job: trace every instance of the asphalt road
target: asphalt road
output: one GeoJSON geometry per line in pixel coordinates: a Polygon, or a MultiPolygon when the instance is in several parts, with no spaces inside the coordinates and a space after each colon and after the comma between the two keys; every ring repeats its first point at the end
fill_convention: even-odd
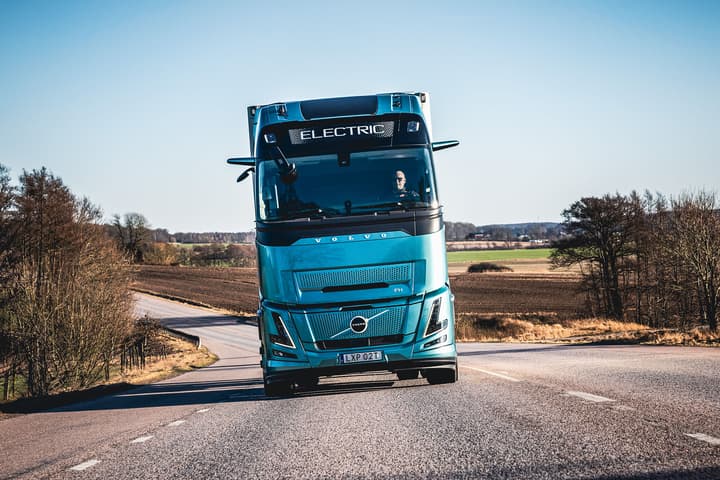
{"type": "Polygon", "coordinates": [[[270,399],[263,397],[256,327],[217,313],[140,295],[137,307],[173,326],[198,335],[222,359],[214,365],[168,381],[48,412],[15,417],[0,422],[0,477],[45,478],[385,478],[642,479],[697,478],[720,479],[720,349],[634,346],[578,346],[511,344],[460,344],[460,380],[457,384],[430,386],[424,380],[398,381],[390,374],[324,378],[316,389],[300,392],[291,398],[270,399]]]}

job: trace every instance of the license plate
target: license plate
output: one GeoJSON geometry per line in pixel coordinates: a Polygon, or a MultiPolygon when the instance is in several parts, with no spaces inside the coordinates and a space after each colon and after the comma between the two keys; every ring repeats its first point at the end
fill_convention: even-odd
{"type": "Polygon", "coordinates": [[[353,353],[341,354],[339,357],[340,363],[344,364],[353,363],[357,363],[379,361],[383,360],[383,355],[382,351],[372,351],[370,352],[365,352],[353,353]]]}

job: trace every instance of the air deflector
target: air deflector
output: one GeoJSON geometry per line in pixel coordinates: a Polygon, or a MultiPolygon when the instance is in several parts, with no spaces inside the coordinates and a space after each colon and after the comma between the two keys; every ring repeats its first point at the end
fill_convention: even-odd
{"type": "Polygon", "coordinates": [[[311,100],[300,102],[300,107],[304,118],[308,120],[318,118],[349,116],[362,115],[371,115],[376,113],[378,104],[377,96],[359,96],[357,97],[349,97],[315,100],[311,100]]]}

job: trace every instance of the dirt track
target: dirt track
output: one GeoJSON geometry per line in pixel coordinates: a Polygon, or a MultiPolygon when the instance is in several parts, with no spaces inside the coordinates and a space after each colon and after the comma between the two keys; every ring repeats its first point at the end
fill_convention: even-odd
{"type": "MultiPolygon", "coordinates": [[[[575,317],[582,308],[582,297],[575,294],[578,281],[577,276],[552,274],[483,273],[479,274],[459,274],[451,276],[451,285],[456,297],[456,313],[503,314],[523,314],[541,312],[555,313],[562,318],[575,317]]],[[[141,289],[192,300],[232,311],[251,314],[256,311],[258,304],[257,272],[254,268],[175,267],[162,266],[141,266],[137,277],[136,286],[141,289]]]]}

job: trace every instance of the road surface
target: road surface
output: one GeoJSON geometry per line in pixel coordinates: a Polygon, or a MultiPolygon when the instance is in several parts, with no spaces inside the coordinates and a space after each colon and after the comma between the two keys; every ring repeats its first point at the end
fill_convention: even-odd
{"type": "Polygon", "coordinates": [[[720,349],[640,346],[583,346],[520,344],[460,344],[460,380],[457,384],[430,386],[424,380],[398,381],[390,374],[324,378],[319,386],[289,398],[269,399],[263,396],[256,327],[215,312],[139,295],[136,309],[161,319],[164,323],[200,336],[204,344],[222,358],[215,365],[160,383],[48,412],[14,417],[0,422],[4,434],[0,440],[0,477],[89,479],[132,478],[382,478],[649,479],[720,478],[720,349]]]}

